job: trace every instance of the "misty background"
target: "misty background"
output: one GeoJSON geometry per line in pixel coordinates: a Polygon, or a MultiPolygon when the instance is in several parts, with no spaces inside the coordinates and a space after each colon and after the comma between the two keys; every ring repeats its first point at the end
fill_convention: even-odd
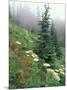
{"type": "MultiPolygon", "coordinates": [[[[29,2],[24,2],[15,0],[13,1],[10,0],[9,5],[9,13],[10,15],[16,23],[21,25],[22,26],[30,30],[35,31],[40,31],[41,29],[39,25],[38,24],[42,17],[42,12],[44,11],[44,7],[45,3],[37,3],[33,2],[35,3],[29,2]]],[[[51,17],[55,26],[56,31],[57,29],[58,40],[64,43],[65,33],[65,5],[63,4],[49,4],[50,10],[50,19],[51,17]]]]}

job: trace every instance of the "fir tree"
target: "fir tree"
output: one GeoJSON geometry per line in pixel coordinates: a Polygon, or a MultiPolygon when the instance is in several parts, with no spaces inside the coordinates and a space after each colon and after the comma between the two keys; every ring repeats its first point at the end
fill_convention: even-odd
{"type": "Polygon", "coordinates": [[[41,25],[41,30],[39,34],[38,44],[37,51],[36,51],[40,58],[43,58],[41,59],[47,60],[48,59],[48,55],[49,51],[50,47],[49,49],[50,45],[49,46],[50,42],[50,37],[49,24],[49,15],[50,17],[49,12],[49,6],[46,6],[45,4],[45,13],[44,11],[42,15],[42,19],[39,23],[40,27],[41,25]]]}
{"type": "Polygon", "coordinates": [[[42,19],[39,24],[41,26],[41,30],[39,34],[39,38],[38,38],[38,46],[36,51],[40,58],[42,59],[41,62],[43,61],[43,64],[45,62],[51,63],[52,62],[52,59],[54,61],[54,60],[57,60],[57,57],[60,55],[60,48],[59,48],[58,41],[57,41],[57,35],[56,35],[56,31],[52,20],[52,24],[50,25],[49,19],[50,20],[50,15],[49,15],[49,6],[45,6],[45,12],[42,14],[42,19]],[[51,27],[50,27],[51,26],[51,27]]]}
{"type": "Polygon", "coordinates": [[[51,32],[51,40],[52,44],[55,49],[56,54],[57,58],[60,58],[61,56],[61,52],[60,47],[57,36],[57,33],[53,23],[53,22],[52,20],[51,32]]]}

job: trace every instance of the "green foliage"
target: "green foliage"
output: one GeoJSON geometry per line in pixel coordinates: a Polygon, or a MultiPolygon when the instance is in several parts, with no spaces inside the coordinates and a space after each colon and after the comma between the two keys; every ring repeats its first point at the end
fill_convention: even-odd
{"type": "Polygon", "coordinates": [[[36,52],[39,56],[40,58],[41,56],[41,58],[46,60],[47,57],[48,59],[48,56],[47,56],[50,50],[50,48],[48,48],[49,43],[50,45],[50,39],[49,41],[50,36],[49,29],[49,13],[48,15],[49,11],[49,7],[47,6],[45,6],[45,11],[42,16],[42,19],[39,24],[40,25],[42,30],[40,32],[39,36],[38,40],[39,38],[38,42],[38,46],[36,52]]]}
{"type": "Polygon", "coordinates": [[[32,62],[30,66],[30,70],[29,68],[30,72],[29,70],[30,74],[29,72],[29,77],[26,84],[26,87],[40,87],[41,83],[41,79],[40,74],[39,75],[40,69],[38,67],[38,63],[34,62],[32,62]]]}
{"type": "Polygon", "coordinates": [[[49,25],[50,21],[49,23],[49,15],[50,17],[49,12],[49,6],[45,6],[45,12],[43,13],[42,20],[41,19],[39,26],[40,24],[42,31],[41,29],[40,35],[38,39],[38,45],[36,51],[36,52],[39,56],[41,58],[45,61],[43,62],[47,62],[50,63],[56,59],[57,59],[56,54],[57,56],[56,49],[57,44],[54,44],[57,42],[56,38],[56,34],[53,26],[52,24],[50,30],[49,28],[50,26],[49,25]]]}
{"type": "Polygon", "coordinates": [[[10,61],[9,62],[9,72],[10,70],[9,75],[9,88],[15,88],[13,89],[17,88],[32,87],[37,86],[35,87],[39,87],[40,79],[39,81],[40,77],[38,72],[40,71],[39,70],[37,64],[37,62],[38,58],[36,54],[32,53],[34,52],[32,51],[36,44],[35,42],[36,42],[38,37],[37,37],[36,33],[32,32],[29,31],[24,28],[21,27],[17,25],[16,24],[13,20],[10,19],[9,28],[9,35],[10,33],[9,38],[10,39],[9,42],[10,50],[9,57],[10,61]],[[32,56],[29,55],[33,54],[32,55],[32,56]],[[24,74],[24,78],[23,76],[24,74]]]}
{"type": "Polygon", "coordinates": [[[65,69],[64,52],[64,47],[60,47],[61,54],[62,55],[57,57],[56,46],[57,45],[56,42],[57,41],[55,36],[56,35],[53,26],[50,32],[48,28],[49,26],[49,21],[48,23],[49,17],[48,12],[49,8],[48,7],[45,9],[45,13],[42,15],[46,15],[44,16],[46,17],[42,16],[43,19],[41,23],[40,21],[40,23],[42,30],[42,32],[40,32],[39,36],[38,33],[29,31],[25,28],[18,25],[10,18],[9,27],[9,88],[11,89],[22,88],[39,87],[58,86],[61,85],[65,85],[65,69]],[[34,49],[35,48],[38,47],[36,52],[38,53],[36,54],[34,49]],[[39,44],[39,48],[38,46],[39,44]]]}
{"type": "Polygon", "coordinates": [[[60,79],[59,75],[52,69],[47,69],[46,80],[47,85],[50,86],[58,86],[60,79]]]}
{"type": "Polygon", "coordinates": [[[14,37],[18,42],[19,40],[22,44],[22,48],[26,49],[30,50],[28,49],[33,49],[35,46],[35,44],[34,44],[37,40],[37,34],[33,32],[33,33],[30,31],[26,30],[26,29],[21,27],[21,26],[16,25],[14,21],[11,19],[10,20],[9,27],[10,31],[9,29],[10,36],[11,38],[10,39],[14,37]]]}
{"type": "MultiPolygon", "coordinates": [[[[60,47],[59,43],[57,39],[57,35],[56,30],[54,27],[53,21],[51,27],[49,30],[50,25],[49,27],[49,6],[45,6],[45,11],[42,16],[42,19],[39,24],[41,26],[41,30],[39,34],[38,43],[38,45],[36,49],[36,52],[40,58],[39,65],[40,70],[43,84],[42,86],[54,86],[58,85],[56,86],[60,85],[60,82],[63,81],[63,82],[65,81],[61,78],[60,77],[55,71],[54,73],[54,69],[59,69],[62,64],[63,60],[64,62],[63,47],[60,47]],[[46,71],[46,68],[45,71],[43,67],[42,66],[43,62],[44,64],[46,62],[50,64],[52,69],[51,68],[49,72],[46,71]],[[59,81],[55,80],[56,78],[57,77],[53,78],[53,76],[56,76],[61,79],[59,81]],[[44,79],[42,78],[45,78],[45,81],[43,81],[44,79]],[[46,75],[45,74],[47,74],[47,78],[46,75]]],[[[64,63],[63,64],[64,66],[64,63]]]]}

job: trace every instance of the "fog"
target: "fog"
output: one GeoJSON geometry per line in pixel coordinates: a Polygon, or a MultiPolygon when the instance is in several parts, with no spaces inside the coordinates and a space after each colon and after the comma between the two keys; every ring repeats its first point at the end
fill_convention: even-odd
{"type": "MultiPolygon", "coordinates": [[[[44,12],[44,7],[45,3],[38,3],[24,2],[14,1],[10,1],[9,6],[10,11],[9,9],[11,17],[15,20],[17,24],[21,24],[20,25],[33,30],[36,31],[37,31],[41,30],[39,25],[38,24],[41,18],[42,14],[43,10],[44,12]]],[[[54,22],[55,26],[56,29],[60,31],[60,30],[64,32],[65,28],[65,5],[63,4],[49,4],[50,10],[49,9],[50,13],[49,11],[50,17],[51,18],[52,18],[54,22]]]]}

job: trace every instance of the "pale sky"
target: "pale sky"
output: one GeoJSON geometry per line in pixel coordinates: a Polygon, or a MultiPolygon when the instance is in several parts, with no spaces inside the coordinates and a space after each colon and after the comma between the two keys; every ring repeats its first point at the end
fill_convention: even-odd
{"type": "MultiPolygon", "coordinates": [[[[65,5],[63,4],[51,4],[49,5],[51,9],[50,10],[50,14],[53,19],[56,19],[65,20],[65,5]]],[[[41,14],[42,13],[44,9],[44,3],[24,3],[24,4],[27,8],[31,8],[30,9],[33,13],[37,13],[36,12],[37,5],[40,9],[41,14]]]]}
{"type": "MultiPolygon", "coordinates": [[[[50,8],[51,8],[50,11],[51,18],[56,19],[58,19],[64,21],[65,19],[65,5],[63,4],[49,4],[50,8]]],[[[12,2],[11,6],[13,7],[13,4],[15,8],[16,11],[17,7],[19,7],[21,4],[22,8],[23,6],[29,9],[32,13],[36,15],[37,11],[36,12],[37,8],[38,7],[39,7],[40,13],[41,15],[44,9],[44,4],[46,3],[38,3],[24,2],[17,2],[14,4],[12,2]]]]}

